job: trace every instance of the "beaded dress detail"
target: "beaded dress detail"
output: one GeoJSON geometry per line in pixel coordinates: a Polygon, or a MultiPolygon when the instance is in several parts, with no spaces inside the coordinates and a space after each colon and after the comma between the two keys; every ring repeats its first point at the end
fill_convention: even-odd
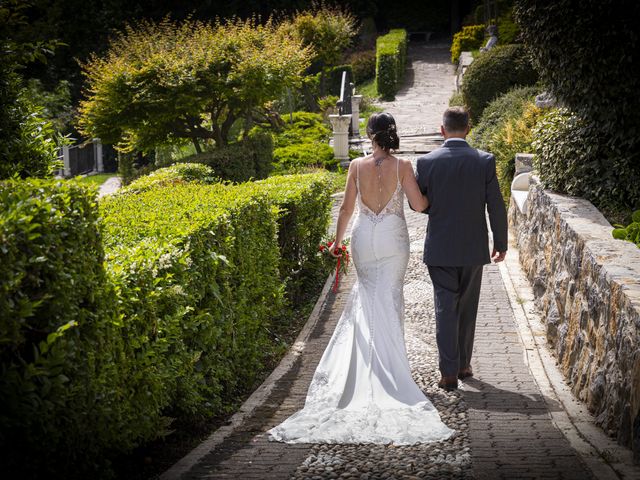
{"type": "Polygon", "coordinates": [[[357,275],[357,279],[333,334],[320,361],[308,390],[304,408],[268,432],[272,439],[289,443],[368,443],[406,445],[444,440],[454,433],[441,420],[437,411],[412,379],[404,338],[403,324],[404,316],[403,283],[409,257],[409,239],[404,213],[404,195],[396,166],[397,186],[388,202],[377,215],[362,201],[359,177],[359,163],[355,161],[358,211],[352,229],[350,248],[357,275]]]}

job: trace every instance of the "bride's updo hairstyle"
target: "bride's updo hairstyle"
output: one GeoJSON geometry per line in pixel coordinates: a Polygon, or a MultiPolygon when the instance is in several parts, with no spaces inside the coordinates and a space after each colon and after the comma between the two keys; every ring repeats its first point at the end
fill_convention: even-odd
{"type": "Polygon", "coordinates": [[[399,148],[399,138],[397,134],[396,124],[394,119],[391,114],[384,112],[380,113],[375,113],[369,117],[366,130],[368,137],[384,150],[397,149],[399,148]]]}

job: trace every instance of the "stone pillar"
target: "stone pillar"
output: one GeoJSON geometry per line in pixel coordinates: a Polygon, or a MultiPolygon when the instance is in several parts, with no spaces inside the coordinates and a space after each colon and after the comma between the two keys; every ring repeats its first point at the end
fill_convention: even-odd
{"type": "Polygon", "coordinates": [[[349,165],[349,152],[348,133],[352,115],[348,114],[346,115],[329,115],[329,119],[333,127],[333,141],[334,157],[340,161],[340,165],[344,167],[349,165]]]}
{"type": "Polygon", "coordinates": [[[94,160],[94,169],[99,173],[103,173],[104,171],[103,159],[102,150],[102,146],[100,138],[93,138],[94,160]]]}
{"type": "Polygon", "coordinates": [[[353,95],[351,98],[351,116],[352,114],[351,122],[352,132],[353,136],[360,136],[359,129],[359,106],[362,99],[362,95],[353,95]]]}
{"type": "Polygon", "coordinates": [[[69,154],[70,149],[69,145],[65,145],[62,147],[63,159],[63,176],[65,177],[69,177],[71,176],[70,153],[69,154]]]}

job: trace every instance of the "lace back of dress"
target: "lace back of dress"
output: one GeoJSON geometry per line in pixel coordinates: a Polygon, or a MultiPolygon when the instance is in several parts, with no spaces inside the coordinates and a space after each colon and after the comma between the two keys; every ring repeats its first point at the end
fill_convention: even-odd
{"type": "Polygon", "coordinates": [[[396,158],[396,188],[390,199],[382,210],[377,214],[373,211],[362,201],[361,192],[359,170],[359,160],[356,164],[356,178],[358,206],[361,214],[366,215],[372,222],[377,223],[381,222],[386,216],[395,215],[404,219],[404,202],[403,204],[404,193],[401,187],[399,176],[399,165],[400,161],[396,158]]]}

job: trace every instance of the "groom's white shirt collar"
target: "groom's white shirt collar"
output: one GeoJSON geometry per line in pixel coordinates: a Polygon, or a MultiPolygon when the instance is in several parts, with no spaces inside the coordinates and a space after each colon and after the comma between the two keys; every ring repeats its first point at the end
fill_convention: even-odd
{"type": "Polygon", "coordinates": [[[450,142],[463,142],[466,144],[468,144],[466,140],[462,138],[453,137],[448,139],[443,143],[443,145],[447,145],[450,142]]]}

